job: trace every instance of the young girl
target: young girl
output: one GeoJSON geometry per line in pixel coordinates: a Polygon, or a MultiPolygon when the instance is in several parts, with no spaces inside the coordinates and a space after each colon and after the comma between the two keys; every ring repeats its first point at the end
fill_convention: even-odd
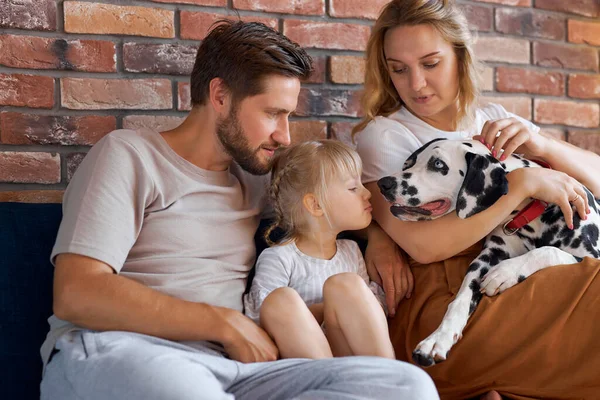
{"type": "Polygon", "coordinates": [[[246,314],[261,325],[275,341],[283,358],[323,358],[335,356],[366,355],[396,358],[389,337],[382,299],[383,291],[375,282],[370,282],[362,255],[357,244],[349,240],[336,240],[341,231],[363,229],[371,223],[370,193],[362,185],[360,180],[362,165],[358,154],[341,142],[332,140],[321,140],[302,143],[285,150],[278,157],[273,168],[270,192],[277,218],[264,235],[270,245],[270,233],[279,226],[286,234],[279,244],[264,251],[257,260],[256,273],[250,291],[244,298],[246,314]]]}

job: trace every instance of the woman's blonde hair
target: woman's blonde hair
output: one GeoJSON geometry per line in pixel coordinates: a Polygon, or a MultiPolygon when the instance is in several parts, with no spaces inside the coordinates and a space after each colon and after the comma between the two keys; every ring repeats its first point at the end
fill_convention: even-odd
{"type": "Polygon", "coordinates": [[[387,31],[398,26],[428,24],[434,27],[453,47],[457,58],[459,79],[458,112],[455,124],[455,128],[470,126],[475,119],[476,102],[479,92],[480,66],[475,57],[472,48],[472,36],[465,17],[458,9],[454,0],[393,0],[384,7],[372,29],[366,51],[366,67],[364,89],[362,100],[362,107],[365,113],[363,120],[355,126],[352,132],[353,136],[364,129],[376,116],[387,116],[400,109],[403,104],[393,84],[388,71],[384,49],[384,39],[387,31]]]}
{"type": "Polygon", "coordinates": [[[316,198],[327,216],[327,212],[330,208],[327,202],[327,187],[336,179],[348,176],[360,178],[362,163],[358,154],[348,146],[338,140],[322,139],[324,140],[308,141],[287,148],[277,155],[272,172],[269,194],[275,213],[275,219],[265,232],[265,239],[269,245],[275,244],[270,238],[271,234],[275,228],[283,229],[284,237],[277,242],[284,243],[296,239],[298,235],[309,230],[308,221],[303,204],[303,199],[306,194],[312,193],[316,198]]]}

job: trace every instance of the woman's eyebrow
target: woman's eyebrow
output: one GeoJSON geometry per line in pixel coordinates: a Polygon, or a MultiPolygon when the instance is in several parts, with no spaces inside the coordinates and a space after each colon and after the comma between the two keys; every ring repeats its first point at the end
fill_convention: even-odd
{"type": "MultiPolygon", "coordinates": [[[[436,51],[427,54],[419,58],[420,60],[431,56],[436,55],[440,53],[440,51],[436,51]]],[[[389,57],[387,57],[386,60],[387,61],[401,62],[402,64],[402,62],[403,61],[399,60],[389,57]]]]}

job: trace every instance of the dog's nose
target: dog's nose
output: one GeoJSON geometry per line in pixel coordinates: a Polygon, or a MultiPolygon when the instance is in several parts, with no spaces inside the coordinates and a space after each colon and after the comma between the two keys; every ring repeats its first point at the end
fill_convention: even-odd
{"type": "Polygon", "coordinates": [[[377,183],[380,190],[384,195],[387,194],[392,194],[392,192],[398,187],[396,178],[389,176],[380,179],[377,183]]]}

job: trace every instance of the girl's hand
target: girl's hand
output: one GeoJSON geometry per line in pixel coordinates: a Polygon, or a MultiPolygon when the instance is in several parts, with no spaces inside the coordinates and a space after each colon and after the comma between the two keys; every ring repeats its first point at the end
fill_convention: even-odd
{"type": "Polygon", "coordinates": [[[369,227],[369,238],[365,256],[367,271],[372,281],[377,282],[384,289],[389,316],[394,317],[397,306],[402,299],[411,297],[414,285],[414,279],[404,253],[398,246],[378,225],[369,227]]]}
{"type": "Polygon", "coordinates": [[[587,192],[582,184],[568,175],[560,171],[543,168],[521,168],[511,172],[506,176],[511,184],[522,185],[527,196],[557,205],[560,207],[569,228],[573,230],[573,208],[574,206],[581,219],[585,220],[590,212],[588,201],[587,192]]]}
{"type": "Polygon", "coordinates": [[[488,147],[492,151],[492,155],[502,161],[514,152],[521,154],[525,154],[530,157],[537,157],[542,158],[545,150],[547,138],[538,133],[532,132],[524,123],[513,117],[485,122],[480,135],[473,136],[473,140],[478,140],[488,147]]]}

